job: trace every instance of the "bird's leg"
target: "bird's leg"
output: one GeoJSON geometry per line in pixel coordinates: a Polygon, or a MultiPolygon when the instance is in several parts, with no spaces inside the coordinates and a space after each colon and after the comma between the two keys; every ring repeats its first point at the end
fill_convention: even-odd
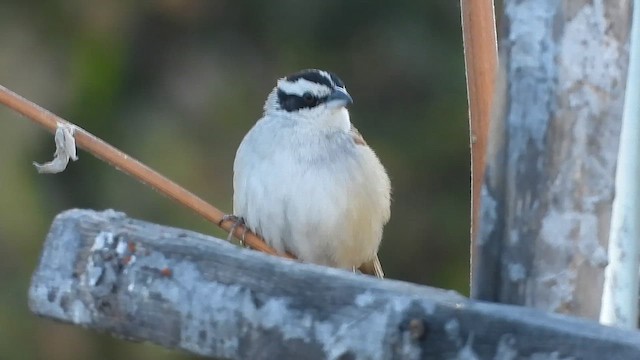
{"type": "Polygon", "coordinates": [[[241,218],[243,220],[241,221],[244,226],[244,227],[240,241],[240,245],[243,247],[248,247],[245,243],[245,237],[248,230],[245,224],[244,225],[244,220],[245,219],[241,218]]]}
{"type": "MultiPolygon", "coordinates": [[[[232,220],[233,224],[228,234],[227,241],[231,241],[234,233],[238,226],[244,226],[245,224],[244,218],[231,214],[225,214],[222,219],[217,223],[219,227],[223,222],[232,220]]],[[[245,237],[247,229],[245,225],[240,241],[240,245],[244,247],[245,245],[245,237]]]]}

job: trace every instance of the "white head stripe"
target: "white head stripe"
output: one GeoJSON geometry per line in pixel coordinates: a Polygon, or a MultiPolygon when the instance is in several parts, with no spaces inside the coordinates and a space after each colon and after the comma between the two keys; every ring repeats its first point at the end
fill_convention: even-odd
{"type": "Polygon", "coordinates": [[[305,79],[301,78],[293,82],[288,81],[285,79],[280,79],[278,82],[278,88],[288,94],[297,95],[302,96],[306,92],[310,92],[317,96],[326,96],[330,94],[332,90],[324,85],[309,81],[305,79]]]}
{"type": "Polygon", "coordinates": [[[333,84],[335,85],[332,78],[328,72],[321,70],[319,70],[318,73],[327,79],[333,84]]]}

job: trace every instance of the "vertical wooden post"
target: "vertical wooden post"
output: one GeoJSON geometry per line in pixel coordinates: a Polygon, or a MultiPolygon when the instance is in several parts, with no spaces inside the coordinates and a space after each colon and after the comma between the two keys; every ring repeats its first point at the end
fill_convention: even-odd
{"type": "Polygon", "coordinates": [[[595,319],[599,316],[614,188],[614,180],[628,62],[631,2],[610,2],[602,0],[504,0],[505,31],[502,35],[500,69],[504,83],[500,114],[492,120],[491,141],[482,193],[478,251],[484,266],[473,269],[482,275],[474,279],[472,292],[479,299],[529,306],[552,312],[571,314],[595,319]]]}
{"type": "Polygon", "coordinates": [[[634,0],[630,42],[629,65],[626,86],[620,141],[617,163],[615,185],[616,196],[613,203],[608,254],[609,263],[605,271],[605,279],[600,318],[601,323],[636,329],[638,321],[638,294],[639,284],[638,271],[640,260],[639,256],[640,238],[640,224],[638,220],[640,214],[640,135],[640,0],[634,0]]]}
{"type": "MultiPolygon", "coordinates": [[[[475,245],[479,211],[480,193],[484,176],[485,156],[487,147],[491,105],[494,92],[494,84],[497,62],[497,46],[494,7],[494,0],[461,0],[461,13],[463,33],[464,52],[466,71],[469,112],[471,160],[471,226],[470,230],[471,246],[471,269],[478,253],[475,245]]],[[[473,269],[470,276],[473,278],[473,269]]]]}

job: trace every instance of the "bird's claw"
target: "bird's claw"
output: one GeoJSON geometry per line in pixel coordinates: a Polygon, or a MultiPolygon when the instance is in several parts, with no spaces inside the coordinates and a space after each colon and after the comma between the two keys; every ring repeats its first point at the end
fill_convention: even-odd
{"type": "Polygon", "coordinates": [[[244,227],[240,241],[241,246],[245,247],[245,237],[247,230],[245,223],[244,218],[231,214],[225,214],[222,218],[218,223],[218,226],[222,225],[223,222],[232,220],[233,224],[228,234],[227,241],[231,241],[232,238],[238,226],[244,226],[244,227]]]}

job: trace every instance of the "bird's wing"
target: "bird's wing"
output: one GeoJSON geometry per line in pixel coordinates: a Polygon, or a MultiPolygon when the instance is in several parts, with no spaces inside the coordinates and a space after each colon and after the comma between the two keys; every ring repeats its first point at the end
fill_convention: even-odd
{"type": "Polygon", "coordinates": [[[366,146],[367,146],[367,143],[357,129],[352,125],[351,124],[350,133],[355,143],[359,145],[366,146]]]}

